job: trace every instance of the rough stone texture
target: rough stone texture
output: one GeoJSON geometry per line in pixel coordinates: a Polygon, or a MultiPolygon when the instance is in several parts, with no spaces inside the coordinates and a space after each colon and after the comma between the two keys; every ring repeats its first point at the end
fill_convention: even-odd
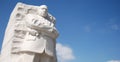
{"type": "Polygon", "coordinates": [[[57,62],[56,57],[56,50],[55,52],[56,44],[56,38],[58,37],[58,33],[55,27],[55,19],[52,15],[47,12],[47,6],[45,5],[37,6],[29,5],[22,3],[19,2],[16,6],[11,14],[8,25],[7,26],[3,43],[2,48],[1,54],[0,57],[0,62],[57,62]]]}

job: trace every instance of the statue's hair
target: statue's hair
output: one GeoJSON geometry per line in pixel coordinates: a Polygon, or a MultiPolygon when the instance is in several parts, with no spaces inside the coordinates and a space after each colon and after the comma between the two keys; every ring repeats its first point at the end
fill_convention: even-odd
{"type": "Polygon", "coordinates": [[[39,8],[44,8],[48,9],[46,5],[40,5],[39,8]]]}

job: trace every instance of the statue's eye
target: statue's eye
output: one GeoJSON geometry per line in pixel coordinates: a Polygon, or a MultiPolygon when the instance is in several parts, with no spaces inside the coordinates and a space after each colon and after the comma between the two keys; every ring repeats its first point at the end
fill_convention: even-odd
{"type": "Polygon", "coordinates": [[[43,11],[47,11],[47,9],[46,8],[42,8],[43,11]]]}

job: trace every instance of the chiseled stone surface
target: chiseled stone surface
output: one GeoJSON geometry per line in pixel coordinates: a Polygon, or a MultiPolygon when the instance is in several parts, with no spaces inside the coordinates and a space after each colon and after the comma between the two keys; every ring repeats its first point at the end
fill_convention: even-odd
{"type": "Polygon", "coordinates": [[[49,12],[48,14],[48,9],[46,5],[37,6],[25,4],[20,2],[19,1],[11,14],[6,30],[4,39],[2,47],[2,49],[0,57],[0,62],[57,62],[56,53],[56,49],[55,51],[56,45],[56,39],[58,36],[58,32],[56,28],[55,27],[55,17],[53,17],[49,12]]]}

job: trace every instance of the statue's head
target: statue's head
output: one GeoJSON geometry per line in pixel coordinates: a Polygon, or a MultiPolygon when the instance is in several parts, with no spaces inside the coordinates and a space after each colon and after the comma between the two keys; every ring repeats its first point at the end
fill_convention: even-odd
{"type": "Polygon", "coordinates": [[[40,16],[45,17],[48,15],[48,9],[46,5],[41,5],[38,10],[40,12],[38,12],[40,16]]]}

